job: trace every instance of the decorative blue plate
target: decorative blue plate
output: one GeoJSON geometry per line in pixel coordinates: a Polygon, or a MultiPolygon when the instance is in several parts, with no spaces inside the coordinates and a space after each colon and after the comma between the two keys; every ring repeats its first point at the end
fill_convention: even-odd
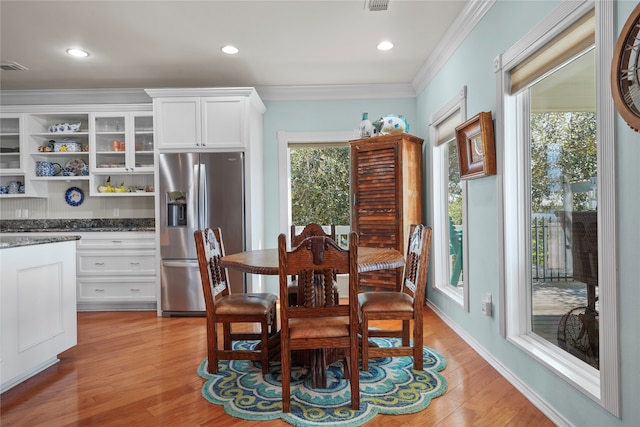
{"type": "Polygon", "coordinates": [[[83,203],[84,199],[84,194],[81,188],[75,187],[71,187],[66,191],[65,196],[65,201],[71,206],[78,206],[83,203]]]}

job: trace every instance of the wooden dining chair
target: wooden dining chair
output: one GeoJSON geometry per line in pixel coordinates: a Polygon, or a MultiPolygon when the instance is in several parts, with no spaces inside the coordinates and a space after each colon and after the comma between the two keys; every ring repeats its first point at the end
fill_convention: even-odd
{"type": "Polygon", "coordinates": [[[305,239],[288,253],[285,234],[280,234],[278,238],[278,247],[280,294],[281,301],[288,301],[289,287],[289,276],[298,275],[298,293],[305,293],[304,306],[290,306],[286,304],[280,304],[281,325],[282,399],[283,412],[290,412],[291,352],[295,350],[315,351],[322,355],[325,350],[343,349],[345,357],[344,366],[345,377],[350,379],[352,409],[357,410],[360,405],[359,383],[358,316],[357,294],[358,288],[357,245],[357,233],[351,233],[348,250],[341,249],[329,236],[313,236],[305,239]],[[333,292],[334,274],[349,274],[349,301],[341,304],[333,292]]]}
{"type": "Polygon", "coordinates": [[[423,309],[425,298],[428,265],[432,232],[431,228],[415,224],[410,226],[410,231],[402,287],[400,291],[371,291],[358,294],[358,300],[361,323],[362,347],[362,370],[368,371],[368,358],[388,356],[413,356],[415,370],[423,370],[423,309]],[[369,337],[401,337],[401,347],[374,347],[367,345],[369,337]],[[384,329],[370,328],[371,320],[397,320],[401,322],[399,329],[384,329]],[[410,325],[413,321],[413,344],[410,339],[410,325]]]}
{"type": "Polygon", "coordinates": [[[207,339],[208,371],[213,374],[217,373],[219,360],[249,360],[261,362],[263,375],[268,373],[269,351],[268,339],[276,334],[277,326],[276,306],[277,296],[269,293],[231,293],[226,270],[219,265],[220,258],[224,256],[224,247],[220,228],[207,228],[203,230],[196,230],[194,234],[206,310],[207,339]],[[232,350],[233,342],[238,340],[260,340],[259,349],[247,350],[232,350]],[[260,332],[233,332],[232,325],[236,323],[260,323],[260,332]],[[218,349],[218,331],[217,326],[220,322],[223,327],[223,349],[218,349]]]}
{"type": "MultiPolygon", "coordinates": [[[[297,247],[304,239],[314,236],[326,236],[331,238],[332,240],[336,241],[336,228],[334,224],[331,224],[330,233],[326,233],[322,226],[316,223],[308,223],[299,234],[296,234],[296,225],[291,225],[291,248],[297,247]]],[[[304,302],[298,298],[298,292],[297,277],[292,275],[289,287],[289,305],[298,305],[299,301],[302,305],[304,302]]],[[[337,299],[339,293],[337,283],[334,287],[334,291],[337,299]]]]}

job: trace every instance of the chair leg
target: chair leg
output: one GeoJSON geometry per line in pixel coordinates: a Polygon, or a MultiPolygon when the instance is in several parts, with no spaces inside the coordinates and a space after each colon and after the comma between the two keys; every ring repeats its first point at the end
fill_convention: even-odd
{"type": "Polygon", "coordinates": [[[288,346],[285,342],[285,340],[281,340],[281,365],[282,387],[282,411],[286,413],[290,412],[290,390],[291,368],[291,355],[288,346]]]}
{"type": "Polygon", "coordinates": [[[420,318],[419,320],[414,321],[413,346],[414,370],[424,370],[423,347],[423,324],[420,318]]]}
{"type": "Polygon", "coordinates": [[[211,374],[216,374],[218,366],[217,347],[217,326],[215,322],[207,317],[207,346],[208,368],[208,372],[211,374]]]}
{"type": "Polygon", "coordinates": [[[276,306],[274,305],[271,312],[271,317],[270,336],[272,336],[276,334],[278,330],[277,325],[277,321],[276,306]]]}
{"type": "Polygon", "coordinates": [[[261,353],[262,375],[267,374],[269,370],[269,350],[268,335],[269,337],[268,330],[269,326],[267,320],[263,320],[261,323],[261,342],[262,344],[261,353]]]}
{"type": "MultiPolygon", "coordinates": [[[[350,368],[351,374],[349,379],[351,386],[351,401],[353,410],[360,410],[360,393],[359,386],[358,351],[358,344],[356,340],[352,340],[349,351],[350,357],[350,368]]],[[[363,341],[363,345],[365,344],[363,341]]]]}
{"type": "Polygon", "coordinates": [[[223,331],[224,337],[223,339],[224,343],[223,348],[226,350],[230,350],[232,349],[231,330],[231,325],[228,321],[223,324],[223,331]]]}
{"type": "Polygon", "coordinates": [[[343,359],[343,363],[344,379],[350,379],[351,377],[351,366],[350,357],[348,357],[345,353],[345,357],[343,359]]]}
{"type": "Polygon", "coordinates": [[[402,320],[402,346],[405,347],[409,347],[410,345],[410,321],[408,320],[402,320]]]}
{"type": "Polygon", "coordinates": [[[365,312],[362,315],[361,332],[362,340],[361,349],[362,355],[362,371],[368,371],[368,344],[369,346],[368,337],[368,316],[365,312]]]}

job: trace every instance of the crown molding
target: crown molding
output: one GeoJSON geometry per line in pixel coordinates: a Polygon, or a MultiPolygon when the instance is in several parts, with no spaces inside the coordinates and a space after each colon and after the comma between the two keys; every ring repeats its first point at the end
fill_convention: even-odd
{"type": "Polygon", "coordinates": [[[143,90],[152,98],[161,97],[224,97],[233,96],[248,97],[260,112],[264,112],[266,109],[259,95],[254,87],[197,87],[193,88],[156,88],[143,90]]]}
{"type": "Polygon", "coordinates": [[[151,98],[145,93],[143,89],[47,89],[45,90],[6,90],[0,91],[0,105],[43,105],[54,104],[58,105],[81,104],[132,104],[151,103],[151,98]]]}
{"type": "Polygon", "coordinates": [[[263,100],[316,100],[349,99],[412,98],[416,97],[416,93],[413,88],[408,82],[401,84],[366,84],[344,85],[312,85],[290,86],[258,86],[256,89],[263,100]]]}
{"type": "Polygon", "coordinates": [[[474,0],[467,5],[456,19],[437,45],[432,53],[418,72],[411,83],[414,90],[417,94],[423,91],[430,82],[458,48],[484,16],[494,4],[496,0],[474,0]]]}

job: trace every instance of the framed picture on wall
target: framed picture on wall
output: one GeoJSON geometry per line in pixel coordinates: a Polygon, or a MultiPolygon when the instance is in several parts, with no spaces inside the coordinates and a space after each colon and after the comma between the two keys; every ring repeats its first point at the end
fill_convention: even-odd
{"type": "Polygon", "coordinates": [[[482,112],[456,127],[456,135],[460,175],[460,179],[472,179],[496,174],[496,158],[492,116],[490,112],[482,112]]]}

